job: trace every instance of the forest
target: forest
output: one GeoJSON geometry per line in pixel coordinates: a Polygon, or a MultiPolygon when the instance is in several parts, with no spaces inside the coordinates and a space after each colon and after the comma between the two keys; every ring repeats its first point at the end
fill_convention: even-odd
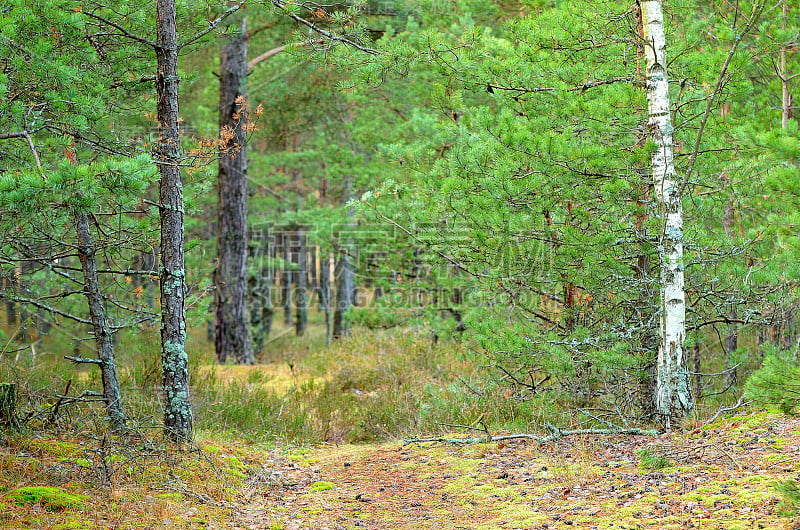
{"type": "Polygon", "coordinates": [[[0,528],[668,528],[795,528],[800,526],[800,294],[798,87],[800,83],[800,3],[793,0],[225,0],[133,0],[119,4],[72,0],[2,0],[0,15],[0,528]]]}

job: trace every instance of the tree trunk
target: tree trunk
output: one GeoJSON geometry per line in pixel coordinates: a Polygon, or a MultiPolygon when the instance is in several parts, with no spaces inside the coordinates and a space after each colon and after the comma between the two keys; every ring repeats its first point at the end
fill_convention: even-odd
{"type": "Polygon", "coordinates": [[[255,360],[253,351],[247,302],[247,268],[248,246],[247,223],[247,185],[246,126],[248,117],[246,108],[247,40],[246,17],[241,11],[229,18],[228,30],[220,55],[220,102],[219,123],[221,143],[230,134],[230,139],[220,147],[222,151],[219,162],[218,181],[217,265],[214,276],[215,290],[215,348],[218,361],[223,362],[230,358],[239,364],[253,364],[255,360]]]}
{"type": "Polygon", "coordinates": [[[661,279],[660,305],[661,309],[660,342],[657,361],[656,388],[656,412],[662,416],[668,430],[673,416],[680,417],[692,409],[693,404],[684,351],[685,327],[685,303],[683,249],[683,218],[680,183],[674,168],[669,90],[666,67],[666,43],[661,0],[641,0],[640,4],[644,37],[650,136],[657,146],[651,158],[654,187],[659,212],[664,228],[659,237],[659,248],[661,279]]]}
{"type": "Polygon", "coordinates": [[[295,233],[297,238],[297,261],[298,269],[296,273],[297,282],[296,293],[296,336],[302,336],[306,333],[308,324],[308,265],[307,246],[305,242],[305,233],[302,229],[298,229],[295,233]]]}
{"type": "Polygon", "coordinates": [[[157,72],[156,82],[157,98],[158,140],[156,151],[156,161],[161,176],[159,187],[161,231],[161,259],[160,282],[162,313],[161,339],[162,343],[162,378],[164,409],[164,427],[166,436],[173,442],[183,443],[192,439],[192,413],[189,398],[188,356],[186,349],[185,293],[184,226],[184,205],[180,169],[179,106],[178,47],[175,0],[156,0],[157,17],[156,40],[157,72]]]}
{"type": "Polygon", "coordinates": [[[262,357],[265,342],[269,335],[270,331],[273,309],[271,297],[272,283],[272,269],[270,257],[270,246],[268,236],[263,236],[258,240],[254,257],[259,265],[257,274],[250,280],[251,286],[251,304],[250,313],[254,355],[258,358],[262,357]]]}
{"type": "Polygon", "coordinates": [[[322,258],[320,262],[320,303],[325,316],[326,332],[326,345],[330,346],[332,339],[332,319],[331,311],[332,307],[331,300],[330,267],[330,256],[326,253],[322,258]]]}
{"type": "Polygon", "coordinates": [[[292,305],[292,297],[291,293],[292,287],[292,270],[290,269],[291,257],[290,243],[291,239],[288,231],[283,231],[282,236],[283,262],[283,267],[281,281],[281,298],[284,311],[284,322],[287,327],[292,326],[292,316],[291,311],[292,305]]]}
{"type": "MultiPolygon", "coordinates": [[[[354,212],[351,206],[347,210],[347,220],[344,233],[340,243],[343,247],[335,268],[335,273],[337,301],[334,314],[332,336],[334,340],[347,336],[349,332],[349,327],[345,314],[355,303],[355,275],[350,255],[353,255],[353,244],[350,232],[352,228],[354,212]]],[[[351,180],[348,176],[345,181],[343,201],[346,205],[351,198],[351,180]]]]}
{"type": "MultiPolygon", "coordinates": [[[[312,245],[308,248],[309,256],[308,266],[310,279],[309,292],[309,298],[308,303],[311,305],[314,295],[319,293],[318,268],[318,262],[317,249],[316,245],[312,245]]],[[[321,300],[320,302],[320,309],[321,307],[321,300]]]]}
{"type": "MultiPolygon", "coordinates": [[[[727,327],[728,328],[722,345],[725,358],[726,381],[730,386],[735,388],[738,382],[738,377],[737,370],[734,366],[732,357],[738,347],[738,326],[735,322],[737,315],[735,308],[730,311],[729,315],[730,321],[727,327]]],[[[722,221],[724,232],[727,237],[731,237],[732,232],[731,228],[734,220],[735,212],[732,205],[726,205],[723,209],[723,217],[722,221]]]]}
{"type": "Polygon", "coordinates": [[[0,383],[0,426],[7,426],[13,428],[18,428],[18,421],[16,415],[16,388],[14,383],[0,383]]]}
{"type": "Polygon", "coordinates": [[[9,275],[2,278],[6,312],[6,321],[9,326],[16,324],[17,319],[16,308],[16,304],[13,299],[16,280],[10,275],[9,275]]]}
{"type": "Polygon", "coordinates": [[[87,214],[81,211],[76,217],[76,224],[78,247],[78,256],[81,263],[84,279],[84,292],[87,297],[96,345],[101,375],[104,399],[112,430],[119,432],[125,429],[125,419],[117,370],[112,334],[107,317],[105,306],[97,274],[93,240],[91,236],[87,214]]]}
{"type": "MultiPolygon", "coordinates": [[[[736,366],[735,366],[733,357],[738,347],[738,327],[736,323],[732,322],[728,324],[728,328],[722,344],[725,357],[725,366],[726,374],[725,379],[728,385],[734,388],[738,385],[738,375],[736,366]]],[[[735,310],[729,315],[733,319],[738,318],[735,310]]]]}
{"type": "MultiPolygon", "coordinates": [[[[20,342],[27,341],[29,337],[28,330],[28,322],[29,318],[28,307],[24,302],[19,305],[19,328],[17,333],[17,337],[20,342]]],[[[22,260],[17,268],[18,271],[17,276],[17,284],[20,292],[24,292],[27,288],[27,282],[25,282],[29,267],[30,266],[28,261],[22,260]]]]}
{"type": "Polygon", "coordinates": [[[347,253],[342,253],[337,261],[335,269],[335,277],[337,284],[336,290],[337,300],[334,313],[333,322],[332,338],[335,340],[349,335],[349,326],[345,314],[354,304],[354,295],[355,287],[353,266],[347,253]]]}

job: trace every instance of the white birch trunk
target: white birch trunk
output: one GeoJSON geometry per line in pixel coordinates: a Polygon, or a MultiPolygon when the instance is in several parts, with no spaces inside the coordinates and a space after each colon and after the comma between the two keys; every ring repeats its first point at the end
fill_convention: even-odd
{"type": "Polygon", "coordinates": [[[657,146],[651,158],[654,187],[663,231],[660,235],[659,248],[661,276],[661,308],[660,343],[657,362],[656,400],[656,410],[664,419],[669,430],[672,415],[679,416],[691,410],[693,404],[685,361],[683,345],[685,337],[685,307],[683,245],[683,217],[680,190],[680,183],[675,170],[673,158],[673,127],[671,123],[669,90],[666,68],[666,48],[662,4],[661,0],[640,0],[643,27],[650,137],[657,146]]]}

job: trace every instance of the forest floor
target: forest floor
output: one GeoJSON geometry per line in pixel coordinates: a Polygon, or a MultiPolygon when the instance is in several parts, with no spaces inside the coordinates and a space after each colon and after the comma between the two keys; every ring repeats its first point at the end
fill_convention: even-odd
{"type": "Polygon", "coordinates": [[[0,436],[0,528],[98,528],[341,529],[494,529],[613,528],[617,529],[668,528],[800,528],[800,519],[786,515],[782,495],[773,488],[775,481],[800,480],[800,420],[766,413],[749,412],[717,421],[705,427],[659,436],[570,436],[543,445],[531,440],[459,445],[439,443],[323,446],[312,448],[251,445],[235,440],[198,436],[199,453],[169,456],[120,451],[103,439],[96,444],[54,437],[0,436]]]}

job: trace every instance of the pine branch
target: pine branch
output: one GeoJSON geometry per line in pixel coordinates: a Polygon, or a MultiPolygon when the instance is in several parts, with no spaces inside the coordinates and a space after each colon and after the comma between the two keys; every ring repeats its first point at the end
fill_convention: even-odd
{"type": "MultiPolygon", "coordinates": [[[[43,179],[45,178],[44,171],[41,162],[29,131],[27,130],[13,132],[0,134],[0,140],[7,139],[24,138],[27,142],[33,156],[37,168],[40,175],[43,179]]],[[[36,130],[42,129],[40,128],[36,130]]]]}
{"type": "Polygon", "coordinates": [[[322,28],[314,23],[299,16],[288,10],[287,5],[279,0],[269,0],[273,5],[284,12],[286,16],[299,23],[306,26],[312,31],[314,31],[325,37],[331,41],[338,41],[370,55],[378,55],[381,53],[378,50],[364,46],[344,36],[337,35],[322,28]]]}
{"type": "MultiPolygon", "coordinates": [[[[154,48],[157,46],[155,42],[146,38],[134,34],[123,27],[110,20],[107,19],[93,12],[86,12],[86,15],[114,28],[120,32],[119,35],[154,48]]],[[[106,7],[101,4],[97,4],[101,7],[106,7]]]]}
{"type": "MultiPolygon", "coordinates": [[[[94,324],[90,320],[76,316],[48,305],[29,298],[14,297],[13,300],[20,303],[25,303],[44,310],[64,317],[77,322],[88,325],[94,324]]],[[[121,326],[112,326],[111,329],[121,329],[121,326]]]]}
{"type": "MultiPolygon", "coordinates": [[[[248,74],[257,66],[264,61],[286,50],[289,45],[283,45],[271,49],[247,62],[248,74]]],[[[300,47],[316,44],[323,43],[324,39],[312,39],[312,40],[291,44],[291,46],[300,47]]]]}
{"type": "Polygon", "coordinates": [[[240,9],[244,5],[246,0],[241,0],[239,3],[227,9],[224,13],[214,20],[209,22],[209,26],[188,39],[187,41],[178,45],[178,50],[197,41],[217,28],[220,23],[240,9]]]}

